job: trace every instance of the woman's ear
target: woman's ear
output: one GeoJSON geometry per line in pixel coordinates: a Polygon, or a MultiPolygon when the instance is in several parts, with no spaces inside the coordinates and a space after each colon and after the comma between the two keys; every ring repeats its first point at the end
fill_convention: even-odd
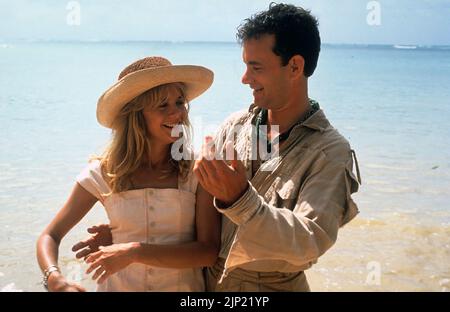
{"type": "Polygon", "coordinates": [[[300,55],[294,55],[290,60],[288,64],[290,70],[291,76],[296,79],[297,79],[301,78],[304,74],[304,66],[305,62],[303,57],[300,55]]]}

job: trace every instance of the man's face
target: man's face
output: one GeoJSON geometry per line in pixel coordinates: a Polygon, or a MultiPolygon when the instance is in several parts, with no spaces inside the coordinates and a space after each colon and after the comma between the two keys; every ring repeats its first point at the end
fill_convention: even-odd
{"type": "Polygon", "coordinates": [[[275,35],[264,35],[257,39],[250,39],[244,42],[243,47],[243,60],[246,65],[246,70],[242,78],[242,84],[248,84],[252,90],[253,88],[254,104],[261,108],[272,109],[279,109],[286,105],[289,94],[289,88],[290,84],[289,77],[288,66],[282,66],[281,58],[275,54],[272,50],[275,43],[275,35]]]}

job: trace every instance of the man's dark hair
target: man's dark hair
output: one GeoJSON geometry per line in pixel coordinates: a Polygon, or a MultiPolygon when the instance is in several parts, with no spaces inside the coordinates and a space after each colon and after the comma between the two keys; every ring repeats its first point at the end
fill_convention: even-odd
{"type": "Polygon", "coordinates": [[[238,28],[237,33],[237,40],[241,44],[247,40],[252,39],[257,39],[264,34],[275,35],[275,44],[272,51],[277,55],[281,57],[282,62],[282,66],[286,66],[291,58],[295,55],[300,55],[305,59],[304,72],[305,77],[310,77],[313,73],[317,65],[321,43],[317,19],[308,10],[292,5],[271,3],[268,10],[264,11],[252,16],[244,21],[238,28]]]}

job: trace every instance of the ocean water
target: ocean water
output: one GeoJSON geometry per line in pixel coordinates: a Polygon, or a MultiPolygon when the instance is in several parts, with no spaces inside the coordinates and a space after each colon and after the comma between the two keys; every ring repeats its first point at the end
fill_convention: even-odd
{"type": "MultiPolygon", "coordinates": [[[[341,230],[336,244],[307,273],[313,291],[448,291],[450,287],[450,136],[450,49],[443,47],[396,48],[389,46],[335,46],[325,45],[321,53],[318,69],[310,81],[310,96],[319,101],[332,123],[350,142],[357,153],[363,182],[359,192],[354,197],[361,211],[360,215],[341,230]]],[[[209,91],[191,103],[191,119],[195,129],[195,146],[199,146],[202,136],[212,132],[230,113],[247,107],[252,101],[251,91],[239,82],[244,69],[239,45],[232,43],[200,43],[102,42],[75,43],[36,42],[32,43],[3,43],[0,47],[0,290],[42,291],[41,274],[35,258],[35,243],[38,236],[65,201],[74,183],[74,178],[85,165],[90,155],[101,152],[109,137],[109,131],[97,124],[95,116],[96,101],[102,92],[115,81],[120,70],[136,59],[150,55],[163,55],[176,64],[197,64],[207,66],[215,72],[215,82],[209,91]]],[[[68,277],[93,290],[95,284],[83,273],[87,266],[75,260],[70,248],[73,243],[87,236],[85,229],[88,225],[107,221],[101,205],[97,205],[65,238],[60,247],[60,265],[68,277]]]]}

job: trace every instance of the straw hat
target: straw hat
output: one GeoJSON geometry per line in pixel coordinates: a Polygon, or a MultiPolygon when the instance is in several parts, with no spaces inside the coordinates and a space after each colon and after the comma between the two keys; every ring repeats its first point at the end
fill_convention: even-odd
{"type": "Polygon", "coordinates": [[[99,98],[97,106],[97,119],[100,124],[106,127],[111,128],[116,117],[122,108],[133,99],[146,91],[158,86],[169,83],[180,82],[185,85],[186,97],[189,102],[207,90],[211,85],[213,81],[213,72],[205,67],[190,65],[172,65],[170,61],[162,57],[147,57],[133,63],[128,66],[120,73],[118,81],[112,86],[99,98]]]}

